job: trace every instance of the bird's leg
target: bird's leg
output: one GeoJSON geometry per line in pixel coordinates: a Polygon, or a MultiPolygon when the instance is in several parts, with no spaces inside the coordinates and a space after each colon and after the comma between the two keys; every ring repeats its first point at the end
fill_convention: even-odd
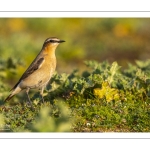
{"type": "Polygon", "coordinates": [[[41,97],[41,98],[44,104],[43,92],[44,88],[44,85],[41,89],[40,93],[41,97]]]}
{"type": "Polygon", "coordinates": [[[30,99],[29,94],[28,94],[30,89],[29,88],[26,90],[27,98],[28,98],[28,102],[29,102],[31,107],[32,107],[32,103],[30,99]]]}

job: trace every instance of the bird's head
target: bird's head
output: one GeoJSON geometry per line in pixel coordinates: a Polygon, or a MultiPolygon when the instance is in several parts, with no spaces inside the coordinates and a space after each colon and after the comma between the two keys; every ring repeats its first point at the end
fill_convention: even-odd
{"type": "Polygon", "coordinates": [[[44,47],[48,45],[56,47],[61,43],[66,41],[62,40],[61,40],[55,37],[50,37],[52,38],[47,38],[44,43],[43,45],[44,47]]]}

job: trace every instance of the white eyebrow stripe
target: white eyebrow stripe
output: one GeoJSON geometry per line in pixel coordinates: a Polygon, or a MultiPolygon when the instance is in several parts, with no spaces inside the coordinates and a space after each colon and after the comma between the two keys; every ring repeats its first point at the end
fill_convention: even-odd
{"type": "Polygon", "coordinates": [[[55,38],[47,38],[49,39],[45,40],[45,42],[49,42],[51,40],[55,41],[59,41],[59,39],[55,38]]]}

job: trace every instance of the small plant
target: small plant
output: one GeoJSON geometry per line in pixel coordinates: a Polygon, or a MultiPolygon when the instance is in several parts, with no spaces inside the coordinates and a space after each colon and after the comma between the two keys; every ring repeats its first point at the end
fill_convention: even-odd
{"type": "MultiPolygon", "coordinates": [[[[1,104],[0,109],[0,127],[4,130],[0,130],[2,132],[67,132],[130,132],[149,132],[150,130],[149,123],[150,119],[150,105],[149,107],[150,99],[150,60],[146,61],[136,61],[136,65],[129,64],[128,68],[124,69],[119,66],[116,62],[110,64],[106,62],[99,63],[95,61],[89,61],[85,62],[88,68],[81,74],[76,70],[69,74],[59,74],[56,72],[49,84],[44,98],[45,102],[42,104],[39,100],[38,96],[33,95],[32,99],[34,109],[27,107],[22,97],[17,96],[8,103],[3,102],[4,97],[7,95],[8,88],[3,80],[11,68],[7,68],[6,73],[1,65],[0,79],[1,92],[0,99],[1,104]]],[[[4,60],[3,63],[7,66],[13,66],[14,72],[16,71],[14,65],[6,65],[4,60]]],[[[13,63],[10,60],[9,63],[13,63]]]]}

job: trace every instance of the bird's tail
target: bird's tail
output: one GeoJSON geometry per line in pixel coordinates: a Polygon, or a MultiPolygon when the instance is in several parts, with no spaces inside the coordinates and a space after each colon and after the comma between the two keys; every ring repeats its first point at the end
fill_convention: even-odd
{"type": "Polygon", "coordinates": [[[10,94],[4,101],[9,101],[11,98],[22,90],[18,85],[16,88],[11,90],[12,92],[10,94]]]}
{"type": "Polygon", "coordinates": [[[15,95],[10,94],[4,101],[8,101],[15,95]]]}

